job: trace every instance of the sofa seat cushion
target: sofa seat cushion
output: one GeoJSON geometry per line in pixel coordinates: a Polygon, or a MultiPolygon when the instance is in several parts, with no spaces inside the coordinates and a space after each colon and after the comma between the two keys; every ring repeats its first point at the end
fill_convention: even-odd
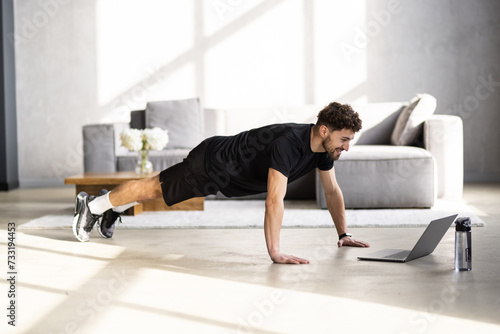
{"type": "MultiPolygon", "coordinates": [[[[182,161],[189,153],[191,149],[167,149],[169,150],[154,151],[150,151],[149,159],[153,165],[153,170],[160,171],[170,167],[182,161]]],[[[138,158],[138,152],[129,152],[117,156],[117,171],[134,171],[138,158]]]]}
{"type": "MultiPolygon", "coordinates": [[[[421,148],[407,146],[359,145],[351,148],[349,152],[344,152],[341,157],[335,164],[335,168],[337,181],[343,193],[346,208],[396,208],[419,207],[433,207],[436,192],[435,171],[435,164],[432,154],[421,148]]],[[[318,205],[322,208],[327,208],[323,190],[318,176],[317,181],[317,193],[318,205]]]]}

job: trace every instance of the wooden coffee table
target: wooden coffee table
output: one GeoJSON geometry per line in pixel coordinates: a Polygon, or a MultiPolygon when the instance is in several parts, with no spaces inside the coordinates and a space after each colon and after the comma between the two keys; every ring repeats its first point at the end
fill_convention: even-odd
{"type": "MultiPolygon", "coordinates": [[[[142,176],[138,175],[134,172],[123,171],[121,172],[111,172],[107,173],[101,172],[84,173],[65,178],[65,184],[74,184],[76,187],[76,196],[79,192],[83,191],[90,195],[94,195],[97,196],[100,190],[103,189],[111,190],[126,181],[135,180],[151,177],[160,173],[158,172],[154,172],[147,176],[142,176]]],[[[200,197],[187,200],[171,206],[167,206],[162,198],[146,202],[135,206],[127,210],[126,214],[132,215],[136,215],[144,211],[157,211],[180,210],[188,211],[195,210],[204,210],[204,197],[200,197]]]]}

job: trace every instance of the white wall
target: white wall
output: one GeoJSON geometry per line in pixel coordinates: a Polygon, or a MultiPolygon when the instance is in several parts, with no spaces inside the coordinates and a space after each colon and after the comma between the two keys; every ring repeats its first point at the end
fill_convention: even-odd
{"type": "MultiPolygon", "coordinates": [[[[335,100],[352,103],[365,101],[408,100],[416,93],[424,91],[435,94],[440,102],[439,113],[453,113],[453,103],[465,100],[479,83],[478,75],[492,73],[495,81],[500,81],[496,58],[499,54],[498,19],[491,13],[499,7],[495,1],[407,1],[259,0],[186,0],[180,1],[128,0],[16,0],[15,5],[16,28],[12,40],[16,45],[16,61],[20,178],[22,187],[62,184],[65,177],[82,171],[81,128],[84,124],[103,122],[128,121],[129,111],[144,107],[147,101],[199,96],[206,107],[235,107],[322,104],[335,100]],[[429,61],[429,55],[436,55],[440,61],[429,61]],[[469,52],[469,58],[455,56],[469,52]]],[[[496,136],[498,93],[496,89],[466,120],[466,172],[479,177],[500,175],[498,149],[485,139],[496,136]],[[471,142],[478,127],[483,129],[479,141],[471,142]],[[483,148],[470,157],[467,153],[478,144],[483,148]]]]}

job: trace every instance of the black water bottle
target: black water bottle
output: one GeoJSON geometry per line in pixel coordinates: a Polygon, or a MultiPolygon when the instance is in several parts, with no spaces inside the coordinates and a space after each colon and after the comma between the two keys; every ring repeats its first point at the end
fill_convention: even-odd
{"type": "Polygon", "coordinates": [[[456,221],[455,244],[455,271],[470,271],[472,268],[472,260],[471,237],[471,221],[469,217],[459,217],[456,221]]]}

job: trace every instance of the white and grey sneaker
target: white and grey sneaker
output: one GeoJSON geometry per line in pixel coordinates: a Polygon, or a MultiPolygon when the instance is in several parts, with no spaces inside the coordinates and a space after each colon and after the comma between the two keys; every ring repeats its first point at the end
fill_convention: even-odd
{"type": "Polygon", "coordinates": [[[84,242],[89,241],[90,237],[90,233],[95,224],[102,215],[95,215],[91,213],[88,207],[88,203],[93,200],[96,196],[90,196],[84,192],[80,192],[76,198],[75,208],[75,212],[72,229],[75,236],[79,241],[84,242]]]}

